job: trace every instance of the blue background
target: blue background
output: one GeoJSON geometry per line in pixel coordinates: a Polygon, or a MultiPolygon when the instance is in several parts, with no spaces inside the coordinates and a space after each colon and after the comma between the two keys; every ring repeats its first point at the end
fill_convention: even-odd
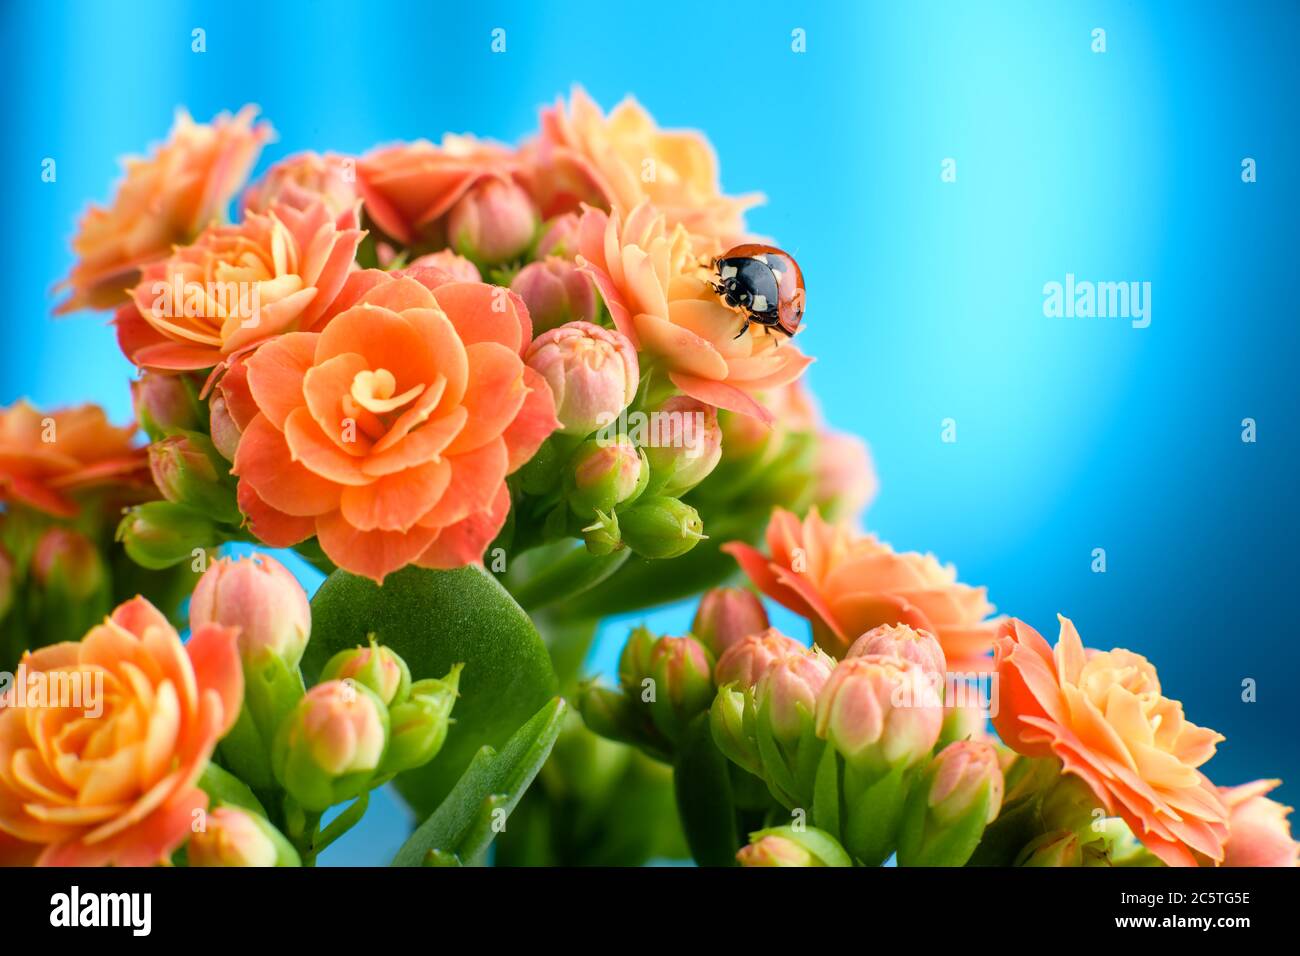
{"type": "MultiPolygon", "coordinates": [[[[893,3],[701,5],[697,2],[431,5],[342,3],[6,2],[0,65],[9,113],[1,149],[8,220],[0,404],[25,395],[46,406],[94,399],[124,419],[130,371],[101,315],[51,320],[49,288],[71,265],[67,240],[85,203],[108,197],[121,157],[163,137],[179,104],[201,119],[255,101],[280,133],[258,167],[302,149],[360,152],[379,142],[462,130],[513,142],[536,128],[536,108],[580,81],[606,109],[630,91],[665,125],[704,128],[719,151],[726,190],[768,194],[750,222],[798,255],[810,289],[804,349],[819,357],[809,376],[831,422],[870,441],[883,488],[866,524],[901,549],[932,550],[988,590],[1000,611],[1024,617],[1054,640],[1058,610],[1074,618],[1087,644],[1135,648],[1156,661],[1167,693],[1183,700],[1191,717],[1228,735],[1208,772],[1220,783],[1300,772],[1294,733],[1296,532],[1297,170],[1300,10],[1295,3],[893,3]],[[1079,279],[1152,282],[1153,322],[1141,331],[1121,320],[1044,318],[1043,283],[1079,279]],[[492,28],[507,29],[507,53],[489,52],[492,28]],[[1242,158],[1258,161],[1258,183],[1241,182],[1242,158]],[[1106,549],[1107,573],[1091,573],[1092,549],[1106,549]],[[206,29],[207,52],[190,52],[194,27],[206,29]],[[1240,440],[1245,417],[1258,421],[1258,442],[1240,440]],[[57,183],[40,181],[45,157],[57,160],[57,183]],[[940,181],[943,159],[957,160],[957,182],[940,181]],[[807,53],[791,52],[793,28],[806,30],[807,53]],[[957,421],[957,442],[941,442],[943,419],[957,421]],[[1257,680],[1258,702],[1241,701],[1245,678],[1257,680]],[[1107,52],[1093,53],[1091,31],[1105,28],[1107,52]]],[[[328,855],[333,862],[381,859],[402,836],[400,816],[371,813],[372,823],[328,855]]],[[[592,666],[606,666],[625,626],[608,627],[592,666]]],[[[661,630],[684,630],[689,608],[649,615],[661,630]]]]}

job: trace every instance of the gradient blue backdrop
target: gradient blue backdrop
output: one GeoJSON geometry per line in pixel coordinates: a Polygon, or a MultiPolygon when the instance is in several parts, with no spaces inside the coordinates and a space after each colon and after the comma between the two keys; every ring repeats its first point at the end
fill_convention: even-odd
{"type": "MultiPolygon", "coordinates": [[[[902,3],[705,5],[697,2],[377,5],[374,18],[357,2],[4,2],[0,69],[8,107],[2,147],[8,238],[0,404],[24,395],[48,405],[93,399],[126,417],[128,369],[100,315],[51,321],[49,288],[70,266],[67,238],[86,201],[107,197],[120,157],[162,137],[178,104],[202,118],[255,101],[280,132],[261,165],[305,148],[360,152],[378,142],[462,131],[513,141],[534,129],[536,108],[580,81],[606,108],[633,92],[664,125],[703,127],[717,147],[728,192],[764,191],[770,200],[750,221],[799,255],[810,293],[804,348],[819,358],[809,376],[832,422],[870,440],[883,486],[867,525],[900,548],[931,550],[989,589],[993,602],[1054,637],[1058,610],[1073,617],[1088,644],[1130,646],[1157,661],[1165,687],[1196,719],[1229,737],[1208,769],[1219,782],[1300,772],[1294,735],[1296,530],[1297,167],[1300,13],[1295,3],[902,3]],[[1142,331],[1116,320],[1044,318],[1042,286],[1070,272],[1084,279],[1152,282],[1153,323],[1142,331]],[[492,28],[507,29],[507,53],[489,52],[492,28]],[[1258,183],[1241,182],[1242,158],[1258,161],[1258,183]],[[1107,573],[1091,573],[1091,550],[1106,548],[1107,573]],[[207,53],[191,53],[192,28],[206,29],[207,53]],[[1241,420],[1258,421],[1258,442],[1241,442],[1241,420]],[[940,182],[941,161],[957,160],[957,182],[940,182]],[[57,183],[40,181],[45,157],[57,160],[57,183]],[[807,53],[791,52],[793,28],[806,30],[807,53]],[[1258,702],[1242,702],[1243,679],[1258,681],[1258,702]],[[957,421],[957,442],[940,442],[944,418],[957,421]],[[1106,53],[1090,50],[1095,27],[1106,29],[1106,53]]],[[[393,813],[348,840],[332,860],[377,860],[400,839],[404,823],[393,813]]],[[[592,666],[606,666],[625,626],[608,627],[592,666]]],[[[684,629],[688,608],[649,616],[663,630],[684,629]]]]}

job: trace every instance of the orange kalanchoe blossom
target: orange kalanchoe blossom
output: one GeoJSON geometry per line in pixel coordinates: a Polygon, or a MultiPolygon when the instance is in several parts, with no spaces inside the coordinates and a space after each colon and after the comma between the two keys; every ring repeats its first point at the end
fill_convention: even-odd
{"type": "Polygon", "coordinates": [[[147,158],[127,158],[126,176],[108,207],[92,206],[82,219],[72,245],[78,261],[59,287],[71,293],[55,311],[60,314],[83,308],[110,308],[124,301],[144,265],[169,256],[174,244],[189,242],[210,223],[223,217],[231,199],[242,186],[264,145],[273,135],[269,124],[254,122],[258,108],[248,105],[235,116],[222,113],[209,124],[196,124],[184,110],[178,111],[170,138],[147,158]]]}
{"type": "Polygon", "coordinates": [[[387,235],[405,245],[416,245],[431,238],[445,215],[476,183],[489,178],[512,179],[519,169],[515,153],[501,145],[465,136],[447,135],[439,146],[424,140],[381,147],[360,158],[357,164],[357,184],[367,215],[387,235]]]}
{"type": "Polygon", "coordinates": [[[755,395],[794,382],[812,361],[781,336],[754,326],[737,338],[742,318],[726,306],[705,280],[705,272],[685,230],[679,226],[670,231],[662,215],[651,205],[642,202],[626,218],[587,207],[579,224],[579,264],[591,273],[618,329],[640,350],[660,361],[678,389],[701,402],[771,422],[772,414],[756,400],[755,395]]]}
{"type": "Polygon", "coordinates": [[[841,659],[854,641],[864,633],[883,624],[901,624],[934,634],[939,641],[951,670],[985,670],[997,623],[984,620],[995,610],[986,598],[986,590],[957,582],[955,567],[941,565],[933,555],[913,552],[899,553],[870,535],[864,535],[843,524],[827,523],[814,507],[802,523],[792,512],[775,508],[766,533],[769,556],[742,542],[732,542],[723,546],[760,590],[810,621],[816,642],[827,652],[841,659]]]}
{"type": "Polygon", "coordinates": [[[1155,668],[1142,656],[1120,648],[1104,652],[1085,649],[1072,622],[1061,615],[1059,640],[1054,650],[1040,634],[1017,618],[1003,622],[995,645],[1000,700],[992,722],[1003,742],[1023,756],[1060,758],[1066,771],[1085,781],[1110,814],[1122,817],[1136,837],[1168,866],[1197,866],[1196,853],[1222,863],[1228,831],[1228,811],[1215,788],[1198,768],[1211,758],[1223,736],[1185,720],[1181,703],[1163,696],[1155,668]]]}
{"type": "Polygon", "coordinates": [[[0,409],[0,504],[21,504],[58,517],[72,518],[79,513],[78,495],[97,490],[120,494],[122,504],[148,497],[152,484],[145,450],[133,444],[135,425],[113,427],[100,407],[90,404],[44,413],[23,400],[8,408],[0,409]]]}
{"type": "Polygon", "coordinates": [[[209,802],[197,783],[220,737],[233,725],[242,704],[243,683],[234,630],[211,624],[198,628],[185,645],[164,616],[145,599],[138,597],[119,606],[105,622],[91,630],[82,641],[57,644],[25,655],[21,683],[0,706],[0,831],[38,853],[37,863],[56,866],[152,865],[164,862],[191,834],[194,813],[209,802]],[[53,688],[79,688],[81,696],[53,699],[53,688]],[[33,688],[39,683],[52,690],[39,699],[33,688]]]}
{"type": "Polygon", "coordinates": [[[292,333],[272,340],[246,360],[246,396],[239,395],[239,375],[222,384],[231,414],[241,430],[233,471],[240,477],[239,502],[255,534],[270,546],[290,546],[315,534],[323,551],[340,568],[378,580],[412,562],[430,568],[455,568],[477,561],[506,518],[511,503],[504,478],[525,463],[558,425],[552,396],[544,378],[525,366],[520,355],[531,340],[531,324],[523,302],[505,290],[480,283],[456,282],[439,269],[414,269],[392,274],[371,270],[355,273],[340,298],[349,305],[318,333],[292,333]]]}
{"type": "Polygon", "coordinates": [[[132,294],[132,302],[118,309],[115,320],[121,349],[137,366],[169,372],[213,368],[232,357],[286,332],[313,330],[322,322],[349,275],[363,232],[356,227],[356,209],[347,211],[336,221],[323,201],[301,210],[276,202],[265,214],[251,213],[238,225],[210,227],[191,245],[177,248],[171,256],[146,268],[132,294]]]}
{"type": "Polygon", "coordinates": [[[706,137],[695,131],[662,130],[634,98],[628,97],[606,117],[581,87],[574,87],[567,109],[562,99],[541,113],[541,136],[522,151],[532,189],[546,217],[577,210],[581,202],[626,216],[643,201],[651,201],[673,226],[681,224],[704,250],[715,254],[745,237],[744,210],[763,201],[760,194],[729,198],[720,192],[716,157],[706,137]]]}

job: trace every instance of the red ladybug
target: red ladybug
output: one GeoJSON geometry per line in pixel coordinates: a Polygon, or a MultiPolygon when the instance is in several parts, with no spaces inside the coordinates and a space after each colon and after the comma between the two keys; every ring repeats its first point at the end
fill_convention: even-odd
{"type": "Polygon", "coordinates": [[[792,337],[799,328],[804,313],[805,289],[802,274],[798,264],[788,253],[769,245],[751,243],[736,246],[712,261],[714,273],[711,285],[727,305],[744,314],[744,322],[736,338],[744,334],[752,322],[792,337]]]}

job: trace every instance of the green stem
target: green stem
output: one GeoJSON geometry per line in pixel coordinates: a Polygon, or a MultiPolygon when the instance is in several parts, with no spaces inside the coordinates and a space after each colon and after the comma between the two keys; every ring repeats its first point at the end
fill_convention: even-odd
{"type": "Polygon", "coordinates": [[[313,866],[318,855],[343,835],[360,821],[368,808],[369,792],[365,792],[343,811],[323,830],[318,832],[311,842],[311,848],[302,857],[304,866],[313,866]]]}

